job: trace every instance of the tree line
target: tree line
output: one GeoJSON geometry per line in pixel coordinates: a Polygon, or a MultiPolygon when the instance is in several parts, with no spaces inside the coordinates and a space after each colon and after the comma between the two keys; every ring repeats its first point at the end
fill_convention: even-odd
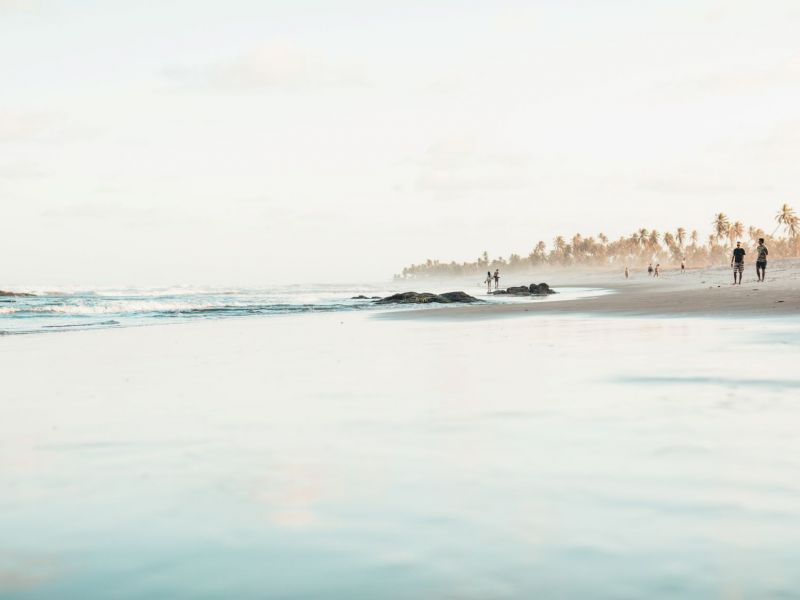
{"type": "Polygon", "coordinates": [[[770,234],[755,226],[746,227],[741,221],[733,221],[723,212],[714,215],[711,233],[702,240],[697,230],[688,231],[682,227],[663,233],[656,229],[641,228],[629,235],[611,241],[603,232],[591,237],[577,233],[570,239],[558,235],[549,246],[543,241],[539,241],[526,256],[518,254],[491,259],[485,250],[475,261],[458,263],[428,259],[424,263],[414,264],[404,268],[395,278],[436,277],[482,275],[488,270],[521,271],[550,266],[638,267],[649,263],[678,264],[685,259],[689,268],[723,263],[738,240],[746,247],[755,247],[759,238],[765,238],[771,258],[800,257],[800,219],[790,205],[784,203],[774,218],[776,227],[770,234]]]}

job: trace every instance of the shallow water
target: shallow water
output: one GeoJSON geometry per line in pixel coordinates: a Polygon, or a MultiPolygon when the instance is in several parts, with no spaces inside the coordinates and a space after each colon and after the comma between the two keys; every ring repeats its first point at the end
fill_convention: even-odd
{"type": "Polygon", "coordinates": [[[800,589],[800,480],[798,371],[800,321],[535,317],[475,322],[389,321],[353,313],[193,324],[175,327],[7,338],[0,343],[0,360],[15,367],[5,373],[0,428],[0,598],[326,598],[794,598],[800,589]]]}
{"type": "MultiPolygon", "coordinates": [[[[416,287],[420,291],[445,292],[464,287],[454,283],[432,282],[415,282],[402,284],[320,285],[297,285],[260,289],[221,289],[185,287],[150,289],[107,289],[85,290],[70,289],[52,290],[29,290],[34,296],[0,297],[0,335],[112,328],[240,317],[298,314],[403,309],[433,309],[435,305],[425,305],[388,307],[375,305],[374,300],[416,287]]],[[[606,290],[578,287],[560,288],[558,294],[543,298],[488,296],[483,288],[469,285],[468,292],[484,302],[494,303],[555,301],[582,298],[604,294],[606,290]]]]}

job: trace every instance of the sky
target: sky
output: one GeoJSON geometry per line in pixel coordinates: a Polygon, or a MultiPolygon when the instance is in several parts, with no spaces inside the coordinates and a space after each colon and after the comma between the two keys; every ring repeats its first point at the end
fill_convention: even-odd
{"type": "Polygon", "coordinates": [[[528,253],[540,239],[550,245],[555,235],[626,235],[640,227],[673,230],[681,226],[708,234],[715,211],[768,230],[781,203],[800,204],[800,4],[793,0],[532,0],[524,1],[238,0],[0,0],[0,283],[71,285],[269,285],[275,283],[384,281],[410,263],[429,259],[471,261],[486,249],[492,257],[528,253]]]}

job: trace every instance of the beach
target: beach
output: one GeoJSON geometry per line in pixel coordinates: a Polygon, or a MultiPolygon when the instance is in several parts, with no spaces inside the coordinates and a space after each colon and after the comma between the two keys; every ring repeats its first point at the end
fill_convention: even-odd
{"type": "Polygon", "coordinates": [[[300,598],[304,599],[793,597],[800,585],[796,564],[800,545],[799,466],[796,439],[800,319],[786,314],[797,304],[794,275],[761,285],[726,286],[727,269],[614,283],[606,273],[571,283],[611,290],[615,293],[577,300],[366,313],[361,312],[234,318],[178,324],[0,337],[3,391],[0,416],[0,597],[7,598],[300,598]]]}
{"type": "Polygon", "coordinates": [[[533,297],[529,303],[487,304],[451,307],[435,312],[395,314],[390,318],[484,318],[508,316],[520,313],[561,314],[603,314],[607,315],[741,317],[792,316],[800,314],[800,260],[782,260],[770,265],[766,283],[757,283],[755,276],[755,264],[749,265],[742,285],[732,285],[732,270],[724,267],[689,269],[683,274],[676,268],[664,271],[658,278],[647,275],[645,269],[639,269],[627,281],[621,270],[585,271],[569,269],[542,272],[527,276],[509,275],[501,287],[523,285],[545,279],[552,287],[569,289],[576,287],[611,291],[611,294],[598,294],[594,297],[554,302],[542,302],[533,297]]]}

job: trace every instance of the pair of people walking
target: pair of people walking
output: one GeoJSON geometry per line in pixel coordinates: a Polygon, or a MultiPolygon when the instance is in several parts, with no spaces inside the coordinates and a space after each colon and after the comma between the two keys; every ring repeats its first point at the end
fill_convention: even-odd
{"type": "MultiPolygon", "coordinates": [[[[736,247],[733,251],[731,259],[731,268],[733,269],[734,285],[741,285],[742,277],[744,270],[744,258],[746,254],[745,249],[741,247],[741,242],[737,242],[736,247]]],[[[758,282],[764,282],[766,273],[768,250],[765,244],[764,238],[759,238],[756,250],[756,269],[758,282]]]]}
{"type": "Polygon", "coordinates": [[[487,271],[487,277],[485,281],[487,285],[487,292],[492,292],[492,282],[494,282],[494,288],[495,290],[499,289],[499,282],[500,278],[499,269],[496,269],[493,275],[491,271],[487,271]]]}

